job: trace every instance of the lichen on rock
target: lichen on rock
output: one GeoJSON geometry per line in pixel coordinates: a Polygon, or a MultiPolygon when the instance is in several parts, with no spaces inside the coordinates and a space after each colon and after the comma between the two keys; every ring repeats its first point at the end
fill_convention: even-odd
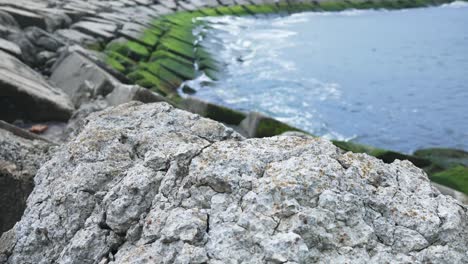
{"type": "Polygon", "coordinates": [[[219,123],[172,107],[165,103],[143,104],[133,102],[90,115],[78,136],[62,147],[38,172],[35,179],[36,187],[29,198],[26,211],[21,221],[0,239],[0,262],[13,263],[310,263],[314,262],[327,263],[466,263],[468,259],[468,216],[466,207],[432,187],[425,173],[407,161],[398,161],[388,164],[365,154],[345,153],[326,140],[312,137],[289,135],[258,139],[246,139],[219,123]]]}

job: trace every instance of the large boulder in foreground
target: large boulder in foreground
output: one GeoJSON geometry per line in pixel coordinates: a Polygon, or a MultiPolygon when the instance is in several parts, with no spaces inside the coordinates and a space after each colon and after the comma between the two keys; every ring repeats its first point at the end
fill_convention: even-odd
{"type": "Polygon", "coordinates": [[[27,208],[21,221],[0,239],[0,262],[13,263],[314,263],[466,263],[468,259],[468,221],[467,208],[452,198],[441,194],[431,185],[425,173],[406,161],[396,161],[389,165],[364,154],[343,153],[329,141],[305,136],[283,136],[259,139],[245,139],[219,123],[173,108],[166,103],[148,104],[130,103],[90,115],[79,135],[58,151],[38,172],[35,179],[36,186],[29,199],[27,208]]]}

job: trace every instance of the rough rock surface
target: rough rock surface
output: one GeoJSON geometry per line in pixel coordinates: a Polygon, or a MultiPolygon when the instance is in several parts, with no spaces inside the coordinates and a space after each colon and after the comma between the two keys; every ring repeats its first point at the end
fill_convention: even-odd
{"type": "Polygon", "coordinates": [[[33,188],[33,178],[40,166],[48,158],[49,149],[51,145],[44,141],[30,139],[16,135],[10,131],[0,128],[0,208],[0,233],[10,229],[21,217],[26,206],[26,200],[33,188]]]}
{"type": "Polygon", "coordinates": [[[165,103],[148,104],[130,103],[89,115],[79,135],[62,148],[39,170],[35,179],[36,186],[28,201],[28,206],[22,220],[0,239],[0,262],[13,263],[313,263],[468,263],[468,219],[467,208],[433,188],[425,174],[409,162],[402,161],[386,164],[364,154],[343,153],[326,140],[301,136],[283,136],[260,139],[245,139],[219,123],[173,108],[165,103]]]}

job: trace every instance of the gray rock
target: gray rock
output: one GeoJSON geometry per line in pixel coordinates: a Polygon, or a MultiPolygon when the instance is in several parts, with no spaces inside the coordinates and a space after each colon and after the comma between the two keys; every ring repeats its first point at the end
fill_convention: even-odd
{"type": "Polygon", "coordinates": [[[109,107],[109,103],[101,98],[97,98],[99,99],[94,100],[81,104],[79,108],[75,111],[70,119],[67,124],[60,138],[62,142],[67,142],[78,135],[79,133],[86,124],[86,118],[91,114],[95,112],[101,111],[109,107]]]}
{"type": "Polygon", "coordinates": [[[72,22],[71,18],[66,14],[63,10],[49,7],[45,9],[38,10],[38,12],[44,16],[46,21],[46,27],[47,31],[52,32],[53,32],[57,29],[69,27],[69,26],[72,22]]]}
{"type": "Polygon", "coordinates": [[[13,33],[8,36],[8,40],[11,42],[15,43],[20,49],[22,54],[21,60],[30,66],[33,67],[37,66],[37,62],[36,57],[37,53],[39,52],[37,48],[26,36],[23,31],[19,31],[13,33]]]}
{"type": "Polygon", "coordinates": [[[96,65],[90,60],[75,52],[71,52],[63,58],[58,60],[54,66],[50,81],[63,90],[71,99],[75,107],[79,107],[83,102],[86,102],[100,95],[104,96],[110,93],[114,88],[115,79],[106,72],[96,65]]]}
{"type": "Polygon", "coordinates": [[[13,42],[19,46],[21,50],[22,54],[22,60],[30,66],[37,68],[43,68],[44,61],[39,54],[44,51],[55,52],[60,48],[66,45],[65,41],[56,36],[36,27],[29,27],[23,31],[17,32],[9,36],[9,40],[13,42]]]}
{"type": "Polygon", "coordinates": [[[4,52],[0,51],[0,86],[2,87],[0,101],[0,119],[5,120],[26,119],[34,121],[53,120],[67,120],[71,115],[74,108],[66,94],[49,84],[43,77],[14,57],[4,52]]]}
{"type": "Polygon", "coordinates": [[[74,43],[81,44],[85,46],[97,42],[97,40],[93,37],[87,34],[85,34],[76,30],[70,29],[60,29],[62,30],[57,30],[55,33],[63,38],[64,38],[74,43]]]}
{"type": "Polygon", "coordinates": [[[7,263],[429,263],[466,263],[468,259],[468,219],[467,208],[452,198],[441,194],[433,187],[425,173],[405,160],[387,164],[364,154],[343,153],[327,140],[302,136],[283,136],[259,139],[245,139],[219,123],[176,109],[164,103],[148,104],[130,103],[92,114],[86,120],[78,136],[60,149],[38,172],[35,179],[36,186],[28,200],[27,208],[21,221],[0,239],[0,256],[7,263]]]}
{"type": "Polygon", "coordinates": [[[0,37],[4,38],[8,38],[9,35],[13,34],[18,32],[18,29],[13,28],[5,26],[0,23],[0,37]]]}
{"type": "Polygon", "coordinates": [[[13,33],[19,29],[19,26],[13,17],[8,13],[0,10],[0,37],[4,38],[13,33]]]}
{"type": "Polygon", "coordinates": [[[14,134],[10,131],[4,129],[2,124],[0,130],[0,203],[0,234],[12,228],[15,223],[20,220],[26,205],[26,200],[33,188],[33,178],[42,163],[47,159],[49,151],[50,144],[31,135],[26,131],[14,134]],[[27,137],[22,137],[25,133],[27,137]]]}
{"type": "Polygon", "coordinates": [[[2,11],[6,12],[12,16],[20,26],[21,28],[25,28],[30,26],[34,26],[39,27],[43,29],[46,29],[47,27],[45,19],[42,15],[25,10],[17,8],[10,6],[0,6],[0,11],[2,11]]]}
{"type": "Polygon", "coordinates": [[[105,40],[109,40],[113,38],[114,34],[117,29],[117,25],[106,24],[102,24],[97,22],[81,21],[80,22],[73,24],[71,28],[92,36],[96,38],[100,38],[105,40]]]}
{"type": "Polygon", "coordinates": [[[172,0],[161,0],[157,2],[161,3],[160,4],[170,9],[175,9],[177,8],[177,4],[176,1],[172,0]]]}
{"type": "Polygon", "coordinates": [[[110,106],[115,106],[132,101],[139,101],[144,103],[159,102],[166,102],[168,98],[166,98],[138,85],[127,85],[119,84],[114,87],[114,90],[105,97],[105,101],[106,100],[110,106]]]}
{"type": "Polygon", "coordinates": [[[63,47],[66,43],[65,44],[62,40],[51,34],[42,29],[35,27],[29,27],[24,31],[27,38],[40,50],[44,50],[56,52],[59,48],[63,47]]]}
{"type": "Polygon", "coordinates": [[[156,12],[157,14],[162,15],[166,15],[174,12],[174,11],[162,5],[158,4],[156,5],[152,5],[148,7],[150,8],[156,12]]]}
{"type": "Polygon", "coordinates": [[[463,193],[446,186],[438,184],[433,182],[433,186],[437,188],[442,194],[448,195],[456,199],[462,203],[466,205],[468,205],[468,195],[467,195],[463,193]]]}
{"type": "Polygon", "coordinates": [[[144,102],[158,102],[168,100],[163,97],[137,85],[124,85],[88,58],[77,52],[71,52],[67,54],[54,65],[52,74],[50,80],[59,87],[63,87],[62,89],[69,95],[74,105],[78,108],[83,104],[99,98],[104,98],[109,106],[114,106],[134,100],[144,102]]]}
{"type": "Polygon", "coordinates": [[[22,53],[20,47],[14,43],[10,41],[0,38],[0,49],[8,53],[17,57],[21,57],[22,55],[22,53]]]}

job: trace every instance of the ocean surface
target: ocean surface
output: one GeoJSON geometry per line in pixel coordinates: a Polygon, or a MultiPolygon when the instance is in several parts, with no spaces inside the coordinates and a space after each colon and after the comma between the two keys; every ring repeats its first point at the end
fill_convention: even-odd
{"type": "Polygon", "coordinates": [[[220,81],[208,83],[206,75],[189,83],[197,90],[196,97],[244,111],[259,111],[314,134],[332,139],[347,140],[408,153],[421,148],[434,147],[448,147],[468,150],[468,3],[456,2],[445,6],[394,11],[378,10],[350,10],[341,12],[303,13],[280,17],[227,17],[209,18],[205,27],[199,29],[205,36],[201,43],[226,66],[220,81]]]}

